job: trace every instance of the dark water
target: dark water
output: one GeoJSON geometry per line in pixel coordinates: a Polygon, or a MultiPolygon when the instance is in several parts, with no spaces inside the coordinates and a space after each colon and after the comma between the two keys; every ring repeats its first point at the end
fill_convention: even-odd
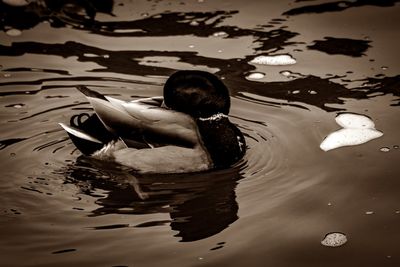
{"type": "Polygon", "coordinates": [[[40,0],[23,7],[11,7],[1,2],[0,65],[1,180],[0,187],[0,266],[358,266],[399,266],[400,262],[400,125],[400,61],[398,55],[400,18],[398,1],[185,1],[46,1],[40,0]],[[246,135],[248,150],[244,160],[228,170],[182,175],[139,175],[81,157],[57,123],[68,122],[72,115],[91,111],[89,103],[74,87],[78,84],[85,84],[103,93],[124,99],[161,95],[163,81],[177,69],[199,69],[214,72],[230,87],[232,98],[231,118],[246,135]],[[340,128],[333,118],[342,111],[368,115],[385,135],[366,144],[324,152],[318,147],[326,135],[340,128]],[[298,63],[285,66],[268,66],[249,63],[256,55],[291,55],[298,63]],[[330,232],[345,233],[349,242],[337,248],[323,247],[319,242],[330,232]],[[252,72],[265,73],[265,77],[257,81],[245,79],[252,72]]]}

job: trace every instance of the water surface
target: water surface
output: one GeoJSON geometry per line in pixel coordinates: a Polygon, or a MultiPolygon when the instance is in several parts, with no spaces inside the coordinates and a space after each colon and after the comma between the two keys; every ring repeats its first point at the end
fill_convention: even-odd
{"type": "Polygon", "coordinates": [[[396,56],[399,45],[398,32],[400,5],[395,1],[253,1],[251,5],[238,0],[220,1],[83,1],[79,4],[75,1],[56,2],[40,0],[23,7],[13,7],[1,2],[0,65],[0,139],[1,263],[5,266],[179,266],[398,266],[400,259],[398,244],[400,239],[400,185],[399,146],[400,62],[396,56]],[[199,69],[215,73],[229,86],[232,97],[231,119],[245,134],[248,150],[244,159],[230,169],[192,174],[168,175],[139,175],[130,171],[82,157],[57,122],[68,123],[72,115],[92,112],[89,103],[74,87],[82,83],[102,93],[126,100],[159,95],[168,76],[178,69],[199,69]],[[334,117],[347,112],[369,116],[384,136],[366,143],[325,152],[318,146],[328,134],[339,129],[334,117]],[[251,64],[255,57],[288,55],[297,63],[288,65],[251,64]],[[348,243],[336,248],[323,247],[320,242],[331,232],[345,233],[348,243]],[[253,73],[262,73],[255,79],[245,78],[253,73]]]}

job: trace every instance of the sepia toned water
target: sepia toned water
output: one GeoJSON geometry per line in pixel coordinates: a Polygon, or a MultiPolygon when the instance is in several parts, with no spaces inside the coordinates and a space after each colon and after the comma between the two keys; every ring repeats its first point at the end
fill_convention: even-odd
{"type": "Polygon", "coordinates": [[[278,1],[201,0],[181,1],[36,1],[16,7],[3,0],[0,4],[0,128],[0,266],[351,266],[400,266],[400,74],[399,45],[400,5],[397,0],[311,1],[292,0],[278,1]],[[230,169],[191,174],[142,175],[81,156],[58,123],[68,123],[72,115],[93,112],[84,96],[74,88],[81,83],[104,94],[126,100],[161,95],[163,84],[171,73],[181,69],[196,69],[214,72],[230,88],[232,105],[230,118],[244,133],[248,148],[245,158],[230,169]],[[361,145],[344,147],[325,152],[319,146],[327,135],[341,128],[334,120],[341,113],[353,113],[368,116],[383,136],[361,145]],[[326,247],[320,243],[330,233],[344,234],[347,243],[336,247],[326,247]]]}

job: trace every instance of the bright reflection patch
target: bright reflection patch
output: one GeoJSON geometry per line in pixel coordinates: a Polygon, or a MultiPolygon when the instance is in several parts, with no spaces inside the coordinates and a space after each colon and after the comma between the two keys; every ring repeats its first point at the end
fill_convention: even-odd
{"type": "Polygon", "coordinates": [[[327,136],[320,145],[320,148],[325,151],[328,151],[337,148],[345,146],[350,146],[362,144],[382,136],[383,133],[375,129],[375,124],[371,119],[366,116],[362,115],[348,113],[344,113],[337,116],[335,119],[338,124],[343,127],[343,128],[332,133],[327,136]]]}

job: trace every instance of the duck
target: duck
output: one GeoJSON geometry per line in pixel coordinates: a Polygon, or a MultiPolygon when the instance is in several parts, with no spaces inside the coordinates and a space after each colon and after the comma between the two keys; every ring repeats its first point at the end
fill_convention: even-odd
{"type": "Polygon", "coordinates": [[[229,120],[230,102],[229,90],[217,76],[209,72],[197,70],[181,70],[172,74],[165,83],[163,89],[163,96],[136,99],[132,101],[126,101],[101,94],[83,85],[78,85],[77,89],[84,94],[93,108],[94,114],[83,113],[72,116],[69,125],[58,123],[65,130],[76,147],[83,155],[106,161],[111,161],[134,170],[140,173],[188,173],[227,168],[238,162],[245,155],[246,145],[244,136],[237,126],[229,120]]]}

